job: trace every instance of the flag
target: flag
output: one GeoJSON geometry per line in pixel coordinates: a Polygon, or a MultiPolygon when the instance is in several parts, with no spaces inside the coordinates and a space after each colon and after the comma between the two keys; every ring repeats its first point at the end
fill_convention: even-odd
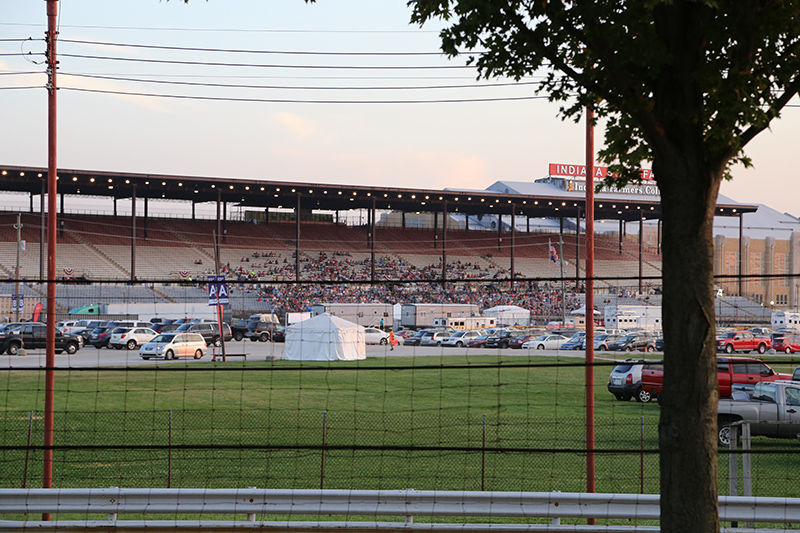
{"type": "Polygon", "coordinates": [[[550,260],[555,263],[559,262],[558,261],[558,254],[556,250],[550,241],[548,241],[549,246],[550,260]]]}

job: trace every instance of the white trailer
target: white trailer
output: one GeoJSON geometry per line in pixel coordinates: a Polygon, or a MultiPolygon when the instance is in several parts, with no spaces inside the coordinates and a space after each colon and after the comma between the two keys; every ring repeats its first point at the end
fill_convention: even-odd
{"type": "Polygon", "coordinates": [[[435,326],[435,319],[440,318],[458,318],[479,316],[479,309],[477,305],[471,304],[403,304],[401,310],[401,326],[405,328],[412,328],[416,329],[435,326]]]}
{"type": "Polygon", "coordinates": [[[782,311],[773,311],[771,315],[771,327],[775,329],[786,328],[796,329],[800,328],[800,311],[794,310],[786,310],[782,311]]]}
{"type": "Polygon", "coordinates": [[[604,310],[604,324],[606,328],[621,329],[634,329],[657,330],[662,329],[661,314],[661,307],[657,306],[631,305],[607,305],[604,310]]]}
{"type": "Polygon", "coordinates": [[[393,308],[392,304],[361,303],[323,303],[312,305],[311,310],[312,317],[325,313],[364,326],[371,326],[389,328],[393,326],[393,308]]]}
{"type": "Polygon", "coordinates": [[[497,322],[496,317],[474,316],[476,317],[442,317],[434,318],[434,326],[439,327],[451,327],[456,330],[469,330],[491,328],[496,326],[497,322]]]}

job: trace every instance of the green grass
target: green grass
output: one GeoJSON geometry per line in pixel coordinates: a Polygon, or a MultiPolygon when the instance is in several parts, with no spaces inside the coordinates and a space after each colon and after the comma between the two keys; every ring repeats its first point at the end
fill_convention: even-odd
{"type": "MultiPolygon", "coordinates": [[[[445,357],[381,358],[353,362],[303,363],[286,361],[213,364],[204,362],[132,369],[60,371],[56,372],[55,445],[75,448],[55,450],[54,487],[228,487],[386,489],[536,491],[586,491],[585,420],[585,371],[576,358],[450,355],[445,357]]],[[[658,405],[616,401],[605,388],[610,367],[595,367],[596,491],[657,493],[659,484],[657,445],[658,405]]],[[[44,372],[7,372],[0,435],[4,447],[27,444],[29,411],[33,411],[32,444],[42,444],[44,397],[44,372]]],[[[800,496],[800,489],[788,481],[800,457],[778,454],[753,457],[756,495],[800,496]]],[[[41,479],[41,451],[30,452],[25,470],[25,450],[0,449],[0,485],[7,487],[38,486],[41,479]]],[[[720,455],[720,493],[727,494],[727,456],[720,455]]],[[[794,443],[756,439],[758,447],[788,448],[794,443]]]]}

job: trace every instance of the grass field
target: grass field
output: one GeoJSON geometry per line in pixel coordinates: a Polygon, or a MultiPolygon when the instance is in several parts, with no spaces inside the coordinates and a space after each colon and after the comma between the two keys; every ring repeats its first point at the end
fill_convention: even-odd
{"type": "MultiPolygon", "coordinates": [[[[582,491],[586,490],[585,422],[585,368],[574,358],[481,355],[448,357],[378,358],[354,362],[304,363],[285,361],[214,364],[202,362],[122,369],[76,369],[56,372],[55,445],[54,487],[226,487],[457,490],[535,491],[582,491]]],[[[605,388],[611,365],[594,368],[596,411],[596,484],[598,492],[657,493],[659,484],[657,445],[659,405],[616,401],[605,388]]],[[[42,444],[45,373],[38,371],[5,372],[0,479],[2,487],[40,486],[41,480],[41,450],[24,450],[30,436],[32,445],[42,444]]],[[[775,453],[754,456],[754,494],[762,496],[800,496],[792,474],[800,464],[799,454],[775,453]]],[[[773,451],[798,448],[797,442],[757,439],[756,447],[773,451]]],[[[727,455],[720,454],[720,493],[728,494],[727,455]]]]}

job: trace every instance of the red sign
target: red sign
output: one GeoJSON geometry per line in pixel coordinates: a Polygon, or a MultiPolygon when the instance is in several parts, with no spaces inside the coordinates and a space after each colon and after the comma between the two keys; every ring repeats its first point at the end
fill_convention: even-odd
{"type": "MultiPolygon", "coordinates": [[[[562,176],[586,178],[586,165],[580,165],[558,164],[552,163],[549,166],[549,176],[562,176]]],[[[608,167],[594,166],[594,179],[603,179],[609,176],[608,167]]],[[[653,173],[651,169],[640,169],[642,180],[654,180],[653,173]]]]}
{"type": "Polygon", "coordinates": [[[39,317],[42,310],[43,306],[41,302],[38,302],[34,308],[33,320],[34,322],[38,322],[39,317]]]}

